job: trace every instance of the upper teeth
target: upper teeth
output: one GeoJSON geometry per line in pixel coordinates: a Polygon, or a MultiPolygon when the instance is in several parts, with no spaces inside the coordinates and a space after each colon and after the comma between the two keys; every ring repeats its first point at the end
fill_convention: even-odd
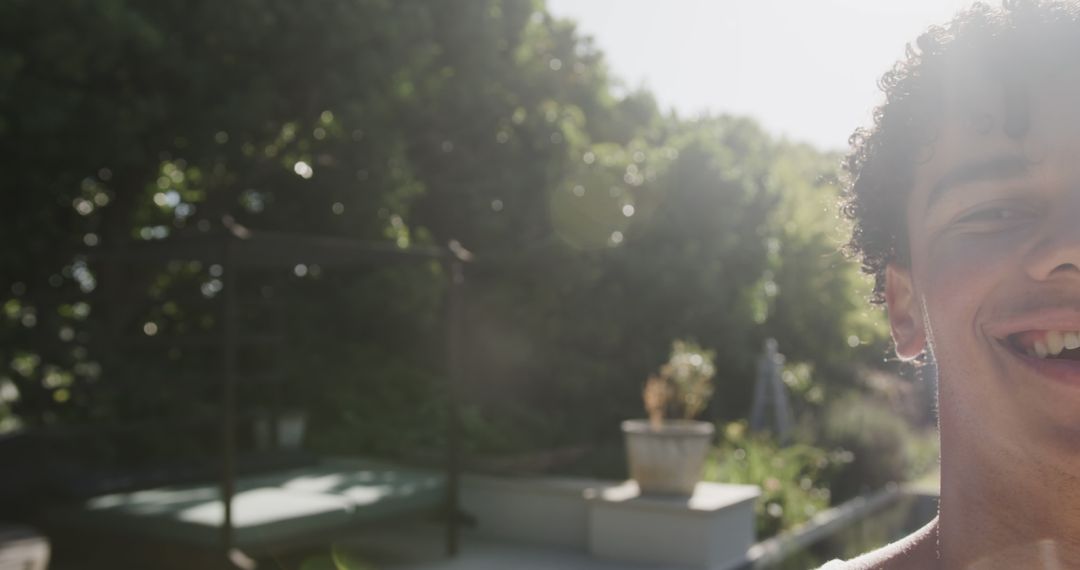
{"type": "Polygon", "coordinates": [[[1065,349],[1073,350],[1072,349],[1080,348],[1080,331],[1048,331],[1044,340],[1035,340],[1033,346],[1034,355],[1043,358],[1050,356],[1057,356],[1065,349]]]}

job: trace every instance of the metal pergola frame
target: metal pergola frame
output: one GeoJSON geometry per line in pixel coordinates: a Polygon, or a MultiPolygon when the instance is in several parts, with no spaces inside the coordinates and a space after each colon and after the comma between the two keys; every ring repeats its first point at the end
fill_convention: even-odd
{"type": "Polygon", "coordinates": [[[367,266],[401,262],[438,261],[443,266],[447,286],[445,300],[445,335],[448,419],[445,472],[446,482],[445,510],[447,555],[454,556],[459,550],[458,528],[460,467],[459,446],[459,387],[463,379],[462,343],[464,310],[465,267],[472,259],[472,254],[454,240],[443,247],[427,246],[398,247],[394,244],[337,237],[259,231],[247,229],[225,216],[219,227],[164,239],[128,243],[115,249],[86,252],[86,259],[119,265],[143,264],[182,260],[221,265],[223,272],[223,334],[218,340],[222,348],[220,491],[223,510],[220,545],[224,554],[230,558],[235,549],[232,502],[236,485],[236,387],[238,382],[237,353],[239,342],[236,289],[237,276],[245,269],[271,268],[290,269],[299,264],[317,264],[323,267],[367,266]]]}

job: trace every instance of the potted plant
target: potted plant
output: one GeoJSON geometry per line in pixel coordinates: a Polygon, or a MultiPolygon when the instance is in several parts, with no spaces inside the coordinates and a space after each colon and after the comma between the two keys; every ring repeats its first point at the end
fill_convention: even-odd
{"type": "Polygon", "coordinates": [[[642,494],[657,494],[687,496],[692,495],[713,438],[714,428],[713,423],[693,420],[706,407],[713,393],[712,379],[715,373],[713,352],[704,350],[693,342],[678,340],[673,343],[669,361],[647,379],[643,389],[643,400],[648,419],[627,420],[622,423],[622,430],[625,436],[630,477],[637,482],[642,494]]]}

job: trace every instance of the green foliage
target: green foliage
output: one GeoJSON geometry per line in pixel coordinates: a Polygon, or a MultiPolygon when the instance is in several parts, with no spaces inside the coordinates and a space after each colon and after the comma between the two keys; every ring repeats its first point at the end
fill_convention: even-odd
{"type": "Polygon", "coordinates": [[[912,480],[924,474],[937,463],[936,433],[920,433],[907,421],[883,402],[853,393],[831,403],[823,420],[821,439],[825,444],[851,454],[852,461],[832,480],[832,490],[838,500],[844,500],[865,492],[879,489],[890,483],[899,483],[912,480]]]}
{"type": "Polygon", "coordinates": [[[763,492],[755,507],[757,534],[759,541],[796,526],[830,506],[829,477],[841,467],[846,459],[844,454],[833,453],[811,445],[799,444],[783,447],[768,438],[748,434],[745,423],[737,422],[726,425],[721,445],[714,449],[706,465],[704,479],[726,483],[758,485],[763,492]]]}
{"type": "Polygon", "coordinates": [[[0,5],[0,186],[0,269],[0,388],[0,408],[28,425],[215,413],[217,355],[184,347],[121,352],[109,339],[219,334],[222,283],[238,278],[243,331],[288,333],[281,349],[245,352],[240,363],[247,373],[281,375],[283,383],[241,391],[245,407],[285,404],[309,408],[313,443],[324,450],[394,454],[440,444],[443,422],[442,271],[427,264],[346,270],[313,266],[234,277],[211,265],[171,262],[134,269],[87,259],[81,252],[190,234],[228,214],[251,229],[352,237],[405,246],[458,240],[477,255],[468,272],[463,398],[472,406],[466,432],[473,450],[500,450],[615,438],[619,420],[640,414],[639,384],[667,354],[671,338],[694,338],[715,355],[717,394],[705,416],[737,419],[749,409],[755,360],[763,338],[776,337],[791,366],[789,382],[811,409],[849,385],[854,365],[879,360],[885,336],[878,315],[860,310],[864,285],[840,255],[832,210],[836,157],[773,139],[751,120],[723,116],[689,120],[663,115],[647,91],[616,95],[601,53],[568,22],[556,20],[532,0],[354,0],[198,2],[175,0],[14,0],[0,5]]]}
{"type": "MultiPolygon", "coordinates": [[[[117,385],[118,365],[93,346],[113,334],[138,334],[146,318],[171,306],[176,328],[213,329],[199,296],[200,282],[220,291],[209,267],[201,267],[192,287],[175,269],[137,277],[112,267],[82,263],[76,252],[83,247],[115,247],[127,241],[154,239],[193,229],[228,212],[252,227],[291,231],[331,230],[358,237],[401,236],[407,201],[419,188],[405,164],[402,136],[397,130],[394,83],[423,70],[432,42],[424,41],[433,25],[418,3],[324,1],[301,8],[279,2],[203,3],[71,0],[53,3],[12,1],[0,7],[4,40],[0,53],[6,88],[0,99],[4,188],[18,189],[0,196],[0,231],[5,243],[22,244],[0,252],[0,284],[23,305],[19,315],[0,324],[5,362],[17,351],[34,351],[44,365],[13,378],[20,394],[14,410],[31,425],[104,414],[128,414],[110,405],[130,387],[117,385]],[[58,387],[43,381],[49,366],[72,373],[74,385],[58,387]],[[57,309],[77,302],[92,306],[94,318],[77,320],[57,309]],[[391,62],[371,57],[370,45],[380,45],[395,57],[391,62]],[[109,371],[99,384],[92,373],[103,365],[109,371]],[[150,294],[150,306],[129,303],[150,294]],[[108,318],[125,330],[105,329],[108,318]]],[[[198,370],[201,357],[188,353],[181,360],[198,370]]],[[[158,369],[172,369],[176,365],[158,355],[158,369]]]]}
{"type": "MultiPolygon", "coordinates": [[[[706,468],[706,478],[722,482],[754,484],[762,487],[762,497],[757,506],[758,537],[763,538],[797,526],[818,512],[864,493],[879,490],[889,484],[912,481],[934,470],[938,460],[937,433],[932,430],[920,430],[880,398],[853,392],[833,402],[825,408],[821,425],[804,426],[799,437],[802,441],[814,441],[813,446],[801,442],[783,448],[767,436],[747,434],[745,422],[727,424],[722,443],[715,451],[706,468]]],[[[788,368],[786,375],[796,376],[787,383],[804,382],[806,371],[788,368]]]]}
{"type": "Polygon", "coordinates": [[[842,393],[850,387],[853,361],[880,364],[880,356],[885,354],[889,335],[881,312],[871,310],[865,301],[870,291],[870,284],[839,251],[849,232],[835,212],[837,190],[836,169],[840,157],[821,153],[802,145],[787,145],[779,152],[770,174],[769,183],[785,189],[782,201],[772,213],[771,226],[775,229],[768,242],[770,266],[763,284],[763,292],[768,299],[769,315],[765,325],[787,358],[792,375],[785,377],[789,387],[806,390],[812,386],[818,386],[816,402],[820,403],[826,395],[842,393]]]}

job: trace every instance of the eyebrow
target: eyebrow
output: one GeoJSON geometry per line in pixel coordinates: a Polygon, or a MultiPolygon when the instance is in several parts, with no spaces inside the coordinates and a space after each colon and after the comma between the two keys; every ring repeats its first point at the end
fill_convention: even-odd
{"type": "Polygon", "coordinates": [[[951,170],[941,177],[931,189],[927,198],[927,209],[948,192],[962,185],[978,182],[1006,179],[1019,176],[1027,173],[1029,168],[1029,162],[1026,158],[1015,155],[1002,155],[990,159],[965,163],[951,170]]]}

